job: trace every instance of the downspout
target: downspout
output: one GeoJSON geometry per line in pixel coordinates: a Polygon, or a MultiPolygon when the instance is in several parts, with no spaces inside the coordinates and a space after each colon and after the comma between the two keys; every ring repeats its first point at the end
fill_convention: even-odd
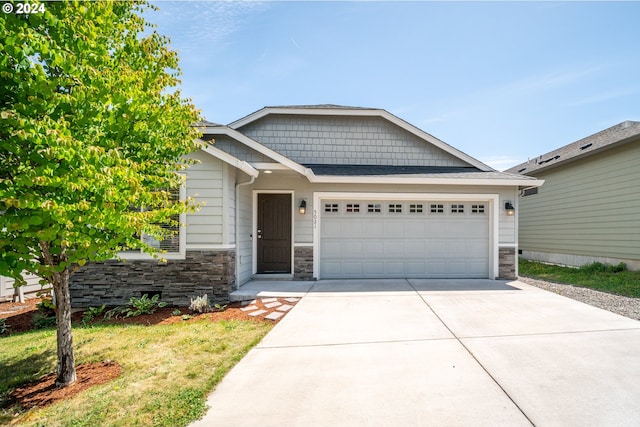
{"type": "Polygon", "coordinates": [[[239,282],[239,267],[240,263],[239,248],[240,218],[239,220],[240,198],[240,187],[250,185],[254,183],[256,177],[252,175],[249,181],[239,183],[235,185],[235,243],[236,251],[235,274],[235,289],[238,289],[240,285],[239,282]]]}

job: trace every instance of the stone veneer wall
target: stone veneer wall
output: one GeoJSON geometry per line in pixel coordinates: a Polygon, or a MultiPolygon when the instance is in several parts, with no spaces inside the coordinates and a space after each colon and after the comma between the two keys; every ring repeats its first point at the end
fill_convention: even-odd
{"type": "Polygon", "coordinates": [[[516,252],[515,248],[509,247],[500,247],[499,250],[499,277],[503,279],[516,279],[516,263],[517,261],[516,256],[516,252]]]}
{"type": "Polygon", "coordinates": [[[294,280],[313,280],[313,247],[294,247],[294,280]]]}
{"type": "Polygon", "coordinates": [[[176,306],[188,306],[192,297],[207,294],[211,304],[228,302],[230,293],[235,289],[235,250],[222,250],[218,251],[188,251],[184,260],[169,260],[165,263],[154,260],[116,260],[86,264],[70,276],[70,289],[73,307],[125,305],[131,297],[140,297],[145,293],[161,293],[160,300],[176,306]]]}

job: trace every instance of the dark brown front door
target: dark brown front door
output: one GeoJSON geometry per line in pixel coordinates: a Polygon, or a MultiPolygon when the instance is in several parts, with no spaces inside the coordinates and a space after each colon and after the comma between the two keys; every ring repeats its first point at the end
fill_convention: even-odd
{"type": "Polygon", "coordinates": [[[257,273],[291,273],[291,194],[258,194],[257,221],[257,273]]]}

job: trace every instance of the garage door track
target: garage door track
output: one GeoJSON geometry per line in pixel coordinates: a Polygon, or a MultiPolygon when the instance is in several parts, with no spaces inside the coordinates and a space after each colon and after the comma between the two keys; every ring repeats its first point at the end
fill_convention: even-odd
{"type": "Polygon", "coordinates": [[[518,282],[482,280],[391,280],[322,281],[315,283],[293,310],[228,374],[208,399],[209,412],[192,426],[424,426],[531,425],[542,426],[636,426],[640,421],[640,323],[518,282]]]}

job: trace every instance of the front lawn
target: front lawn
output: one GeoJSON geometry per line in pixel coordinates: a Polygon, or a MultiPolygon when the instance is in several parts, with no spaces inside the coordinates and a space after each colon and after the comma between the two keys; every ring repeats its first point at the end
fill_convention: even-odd
{"type": "Polygon", "coordinates": [[[622,268],[624,266],[613,266],[597,263],[586,265],[580,268],[563,267],[530,261],[521,258],[519,261],[519,275],[525,277],[589,288],[596,290],[629,297],[640,298],[640,272],[632,271],[628,271],[622,268]]]}
{"type": "MultiPolygon", "coordinates": [[[[97,323],[90,327],[74,327],[74,345],[77,364],[106,361],[114,361],[122,366],[122,374],[114,380],[88,389],[72,398],[41,409],[37,408],[26,411],[15,406],[0,408],[0,424],[63,426],[184,426],[202,416],[206,410],[206,398],[220,380],[272,327],[272,323],[246,320],[223,320],[215,322],[206,319],[165,325],[144,326],[140,325],[109,325],[97,323]]],[[[0,407],[5,405],[8,394],[18,386],[38,379],[45,374],[55,371],[56,358],[55,329],[46,329],[0,337],[0,407]]]]}

